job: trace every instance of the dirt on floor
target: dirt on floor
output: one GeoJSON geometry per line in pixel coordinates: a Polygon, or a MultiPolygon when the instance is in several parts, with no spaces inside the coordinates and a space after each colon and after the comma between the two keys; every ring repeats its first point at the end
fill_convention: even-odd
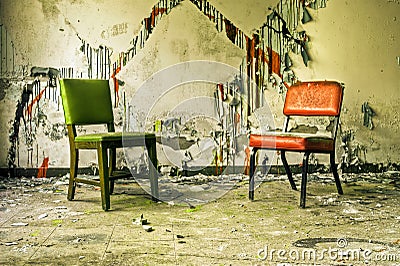
{"type": "MultiPolygon", "coordinates": [[[[255,191],[255,201],[248,201],[248,178],[242,177],[221,197],[200,204],[194,200],[197,195],[206,193],[211,188],[199,183],[184,184],[185,180],[181,180],[182,185],[179,196],[193,199],[189,201],[154,202],[139,185],[131,180],[120,180],[116,183],[115,192],[111,197],[111,211],[105,212],[101,209],[100,192],[96,187],[84,185],[78,187],[73,201],[66,200],[68,177],[0,179],[0,265],[304,265],[400,265],[400,174],[394,172],[359,174],[345,174],[341,176],[344,195],[338,195],[332,177],[328,174],[312,174],[307,187],[307,204],[305,210],[299,207],[299,191],[292,190],[285,176],[268,176],[255,191]],[[195,187],[202,186],[202,190],[195,187]]],[[[173,190],[161,187],[165,194],[173,190]]],[[[296,174],[295,179],[298,185],[300,177],[296,174]]]]}

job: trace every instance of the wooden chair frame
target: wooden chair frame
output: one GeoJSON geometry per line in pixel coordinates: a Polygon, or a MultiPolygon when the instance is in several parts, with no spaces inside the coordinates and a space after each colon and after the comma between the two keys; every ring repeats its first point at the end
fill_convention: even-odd
{"type": "MultiPolygon", "coordinates": [[[[109,90],[108,84],[106,80],[86,80],[60,79],[61,91],[70,147],[70,174],[67,200],[73,200],[77,183],[82,183],[100,186],[101,192],[102,207],[105,211],[110,209],[110,194],[112,194],[114,189],[114,180],[125,177],[130,176],[130,173],[121,172],[116,169],[116,148],[139,146],[145,146],[149,157],[149,176],[151,188],[152,199],[156,201],[159,196],[158,187],[157,158],[156,149],[156,139],[155,134],[149,133],[129,133],[115,132],[111,101],[108,89],[109,90]],[[83,114],[84,118],[74,118],[80,116],[71,114],[73,106],[69,103],[80,93],[66,91],[76,85],[81,86],[80,90],[85,90],[85,86],[94,86],[94,89],[98,83],[99,90],[103,90],[103,96],[110,99],[100,99],[105,102],[104,106],[99,106],[99,113],[101,108],[105,108],[108,113],[105,118],[96,118],[90,123],[90,115],[83,114]],[[99,181],[91,179],[78,177],[79,150],[88,150],[97,150],[99,173],[99,181]],[[90,125],[92,124],[107,124],[107,132],[95,134],[77,135],[76,125],[90,125]]],[[[85,106],[80,107],[85,109],[85,106]]]]}

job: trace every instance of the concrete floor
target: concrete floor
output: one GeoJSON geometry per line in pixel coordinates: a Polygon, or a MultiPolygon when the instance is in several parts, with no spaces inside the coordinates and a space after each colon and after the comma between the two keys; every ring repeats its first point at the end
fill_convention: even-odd
{"type": "Polygon", "coordinates": [[[116,186],[116,192],[111,198],[111,211],[105,212],[101,209],[100,192],[96,188],[89,186],[78,187],[74,202],[66,199],[67,190],[66,177],[39,179],[1,179],[0,192],[0,265],[217,265],[400,265],[400,177],[398,172],[387,172],[382,174],[342,175],[344,195],[338,196],[330,175],[310,175],[306,209],[299,208],[299,192],[291,190],[288,181],[278,176],[269,178],[256,189],[255,201],[251,202],[247,199],[248,180],[241,181],[222,197],[211,202],[191,208],[187,205],[182,205],[152,202],[137,184],[121,180],[116,186]],[[142,216],[154,230],[149,233],[133,221],[142,216]]]}

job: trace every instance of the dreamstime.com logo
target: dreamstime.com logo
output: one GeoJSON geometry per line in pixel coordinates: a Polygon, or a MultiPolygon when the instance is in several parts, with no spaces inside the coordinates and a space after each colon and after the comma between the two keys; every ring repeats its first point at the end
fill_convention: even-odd
{"type": "MultiPolygon", "coordinates": [[[[213,160],[232,165],[232,162],[238,162],[238,151],[244,152],[244,147],[238,145],[234,152],[230,150],[237,136],[246,134],[245,116],[243,115],[248,106],[247,91],[249,87],[254,91],[258,91],[257,85],[241,70],[220,62],[210,61],[189,61],[172,65],[155,73],[150,77],[131,95],[123,126],[124,130],[123,139],[125,159],[132,172],[136,165],[137,150],[131,147],[129,137],[125,139],[126,134],[137,132],[149,132],[149,125],[153,125],[155,113],[163,113],[157,119],[167,118],[171,121],[179,121],[177,128],[185,128],[185,124],[198,118],[209,121],[211,125],[217,125],[197,139],[195,154],[189,153],[180,147],[181,136],[179,131],[172,137],[161,131],[158,144],[157,157],[168,161],[172,166],[184,171],[188,169],[200,170],[204,167],[212,166],[213,160]],[[223,85],[223,92],[217,89],[217,85],[223,85]],[[237,124],[240,124],[241,132],[236,132],[237,124]],[[226,155],[230,151],[230,158],[226,155]]],[[[164,179],[159,184],[160,195],[152,195],[163,201],[171,201],[170,190],[182,198],[190,197],[188,190],[184,190],[168,179],[164,179]]],[[[228,175],[227,166],[224,171],[220,172],[217,180],[210,184],[219,188],[208,194],[207,201],[213,200],[223,195],[235,185],[233,181],[226,181],[228,175]]],[[[263,107],[263,119],[274,121],[267,102],[263,107]]],[[[139,178],[135,180],[150,194],[148,179],[139,178]]],[[[255,187],[262,182],[261,177],[255,177],[255,187]]],[[[144,147],[145,137],[135,142],[144,147]]],[[[268,156],[273,161],[275,153],[271,152],[268,156]]],[[[151,170],[155,171],[155,166],[150,163],[151,170]]],[[[260,125],[264,125],[257,116],[260,125]]]]}
{"type": "Polygon", "coordinates": [[[306,262],[331,261],[364,262],[391,262],[395,263],[400,261],[400,254],[376,253],[369,249],[356,248],[352,249],[348,248],[348,240],[345,238],[339,238],[336,242],[336,247],[332,247],[320,249],[311,248],[283,249],[278,249],[270,248],[267,244],[264,248],[257,250],[257,258],[262,261],[281,262],[306,262]]]}

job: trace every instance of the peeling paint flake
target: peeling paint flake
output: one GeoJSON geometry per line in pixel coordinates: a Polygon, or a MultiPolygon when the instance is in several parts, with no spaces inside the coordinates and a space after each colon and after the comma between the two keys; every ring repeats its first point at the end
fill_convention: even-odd
{"type": "Polygon", "coordinates": [[[376,115],[376,114],[369,105],[368,102],[365,102],[362,106],[362,113],[364,113],[363,125],[371,130],[374,128],[373,121],[372,122],[372,117],[376,115]]]}

